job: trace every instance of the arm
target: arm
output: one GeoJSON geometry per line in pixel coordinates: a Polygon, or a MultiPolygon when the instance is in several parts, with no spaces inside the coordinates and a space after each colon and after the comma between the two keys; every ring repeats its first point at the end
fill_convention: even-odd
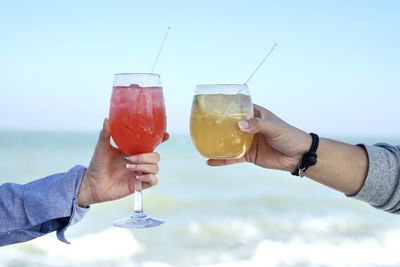
{"type": "Polygon", "coordinates": [[[391,213],[400,213],[400,190],[399,186],[400,172],[400,148],[386,144],[366,145],[355,146],[331,140],[322,139],[321,146],[318,150],[318,164],[309,168],[306,173],[307,176],[314,180],[344,193],[350,196],[366,202],[375,207],[391,213]]]}
{"type": "Polygon", "coordinates": [[[364,182],[367,173],[368,165],[368,159],[366,151],[362,147],[328,139],[321,138],[317,152],[318,158],[317,164],[307,169],[305,175],[310,178],[318,182],[344,193],[350,195],[356,194],[360,189],[364,182]]]}
{"type": "MultiPolygon", "coordinates": [[[[143,181],[143,188],[154,186],[157,182],[158,164],[160,157],[156,152],[137,155],[126,158],[124,154],[110,145],[110,132],[108,120],[105,119],[92,159],[88,168],[77,166],[66,173],[52,175],[25,185],[11,184],[0,185],[0,246],[15,243],[27,241],[56,230],[58,238],[62,241],[67,242],[64,236],[65,230],[71,225],[79,221],[87,211],[87,207],[92,204],[119,199],[134,192],[135,179],[143,181]]],[[[164,141],[168,139],[168,134],[164,136],[164,141]]]]}
{"type": "MultiPolygon", "coordinates": [[[[390,212],[397,212],[400,201],[400,190],[397,186],[400,175],[400,153],[398,148],[391,146],[359,146],[347,144],[329,139],[321,138],[317,152],[318,158],[317,164],[307,169],[304,175],[316,181],[346,194],[367,202],[372,205],[390,212]]],[[[238,122],[242,132],[255,134],[252,147],[244,157],[236,160],[209,160],[208,165],[217,166],[242,162],[250,162],[265,168],[276,169],[291,172],[296,168],[302,157],[309,149],[312,141],[310,136],[305,132],[288,124],[266,109],[255,105],[255,117],[247,121],[238,122]]]]}
{"type": "Polygon", "coordinates": [[[57,230],[57,237],[62,241],[67,242],[64,235],[65,231],[68,227],[76,222],[86,213],[87,209],[79,208],[77,204],[77,194],[86,168],[81,166],[77,166],[65,173],[55,174],[32,182],[25,185],[21,185],[9,183],[0,186],[0,246],[14,243],[27,241],[57,230]]]}

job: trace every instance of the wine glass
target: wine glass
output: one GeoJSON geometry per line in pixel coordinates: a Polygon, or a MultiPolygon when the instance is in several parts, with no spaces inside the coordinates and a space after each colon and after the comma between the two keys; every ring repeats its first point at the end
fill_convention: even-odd
{"type": "MultiPolygon", "coordinates": [[[[162,141],[166,130],[166,114],[162,88],[159,74],[147,73],[121,73],[115,75],[110,105],[110,115],[111,135],[114,142],[121,151],[128,156],[136,154],[152,152],[162,141]]],[[[114,226],[129,228],[144,228],[157,226],[165,222],[161,219],[153,218],[146,215],[143,210],[142,187],[142,182],[136,179],[135,184],[135,200],[134,211],[129,217],[113,222],[114,226]]]]}
{"type": "Polygon", "coordinates": [[[238,121],[248,119],[253,116],[253,107],[249,90],[246,84],[209,84],[205,85],[198,85],[195,90],[192,107],[190,125],[191,138],[197,149],[202,156],[212,159],[234,159],[242,157],[250,148],[253,141],[254,135],[241,132],[238,126],[238,121]]]}

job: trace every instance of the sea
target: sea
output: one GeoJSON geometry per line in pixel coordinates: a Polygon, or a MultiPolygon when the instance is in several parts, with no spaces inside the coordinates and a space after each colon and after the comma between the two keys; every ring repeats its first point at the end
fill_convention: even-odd
{"type": "MultiPolygon", "coordinates": [[[[171,139],[156,150],[161,154],[159,185],[144,191],[144,207],[148,214],[165,219],[166,223],[156,228],[144,229],[123,229],[112,226],[113,221],[127,216],[133,209],[133,197],[129,196],[120,200],[93,205],[84,219],[68,229],[66,235],[71,244],[60,243],[53,233],[32,241],[0,248],[0,267],[168,267],[172,266],[203,267],[351,267],[378,267],[400,266],[400,216],[386,213],[305,178],[299,178],[283,172],[263,169],[250,164],[243,164],[221,167],[208,167],[205,159],[198,154],[187,135],[171,135],[171,139]]],[[[88,165],[97,139],[97,133],[21,131],[0,130],[0,183],[12,182],[22,184],[55,173],[65,172],[76,164],[88,165]]],[[[353,143],[370,143],[383,142],[399,144],[400,138],[383,138],[337,137],[342,141],[353,143]]]]}

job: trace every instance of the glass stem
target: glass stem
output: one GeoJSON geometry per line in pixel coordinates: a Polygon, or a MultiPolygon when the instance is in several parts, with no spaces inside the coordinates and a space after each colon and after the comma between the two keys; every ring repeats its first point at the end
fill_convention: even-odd
{"type": "MultiPolygon", "coordinates": [[[[135,181],[135,191],[134,195],[135,197],[134,208],[134,212],[138,213],[142,213],[143,211],[143,205],[142,188],[142,181],[141,181],[137,179],[135,181]]],[[[141,171],[138,175],[142,175],[141,171]]]]}

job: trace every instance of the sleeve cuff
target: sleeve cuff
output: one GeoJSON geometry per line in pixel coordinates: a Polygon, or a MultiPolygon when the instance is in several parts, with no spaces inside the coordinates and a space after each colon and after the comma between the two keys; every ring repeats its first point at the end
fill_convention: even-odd
{"type": "Polygon", "coordinates": [[[53,219],[70,217],[72,212],[72,204],[77,195],[81,181],[86,170],[86,168],[82,166],[76,166],[66,173],[60,174],[55,174],[27,184],[24,190],[24,207],[30,224],[34,226],[53,219]]]}
{"type": "Polygon", "coordinates": [[[82,166],[75,166],[66,173],[56,174],[32,182],[26,185],[23,194],[24,208],[30,225],[34,226],[39,226],[54,221],[58,225],[57,230],[57,236],[62,241],[68,243],[64,235],[66,229],[71,225],[79,221],[83,216],[79,209],[77,209],[77,196],[86,168],[82,166]]]}
{"type": "Polygon", "coordinates": [[[68,224],[58,231],[57,232],[57,238],[61,241],[65,243],[70,244],[70,242],[66,239],[65,234],[65,233],[68,228],[69,227],[77,223],[81,220],[82,220],[85,215],[87,214],[90,209],[90,206],[84,208],[79,206],[77,202],[77,199],[75,198],[73,203],[73,207],[72,214],[68,223],[68,224]]]}
{"type": "Polygon", "coordinates": [[[392,197],[398,185],[399,165],[399,153],[395,147],[385,144],[378,144],[374,145],[362,145],[365,149],[368,155],[368,171],[367,176],[363,185],[359,192],[355,195],[351,197],[364,201],[377,208],[387,209],[385,206],[392,197]]]}

